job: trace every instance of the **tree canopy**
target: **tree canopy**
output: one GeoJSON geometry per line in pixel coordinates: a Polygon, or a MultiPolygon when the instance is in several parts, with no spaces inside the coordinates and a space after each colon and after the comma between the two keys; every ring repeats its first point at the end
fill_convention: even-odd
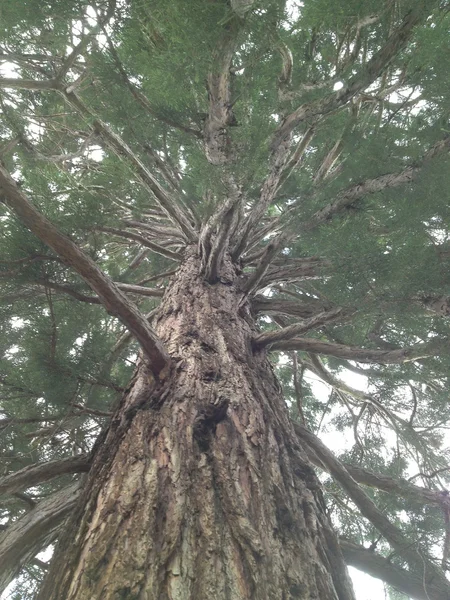
{"type": "Polygon", "coordinates": [[[450,77],[447,65],[449,17],[448,4],[434,0],[291,0],[72,0],[2,0],[0,6],[0,333],[2,363],[0,375],[0,558],[17,563],[14,598],[32,598],[48,566],[35,556],[57,539],[60,524],[74,506],[74,483],[89,467],[89,453],[131,378],[139,351],[149,356],[155,376],[165,367],[165,351],[150,326],[153,315],[188,246],[197,246],[204,255],[203,274],[213,286],[225,251],[242,267],[242,292],[250,299],[259,327],[252,349],[269,350],[297,431],[309,442],[310,458],[322,474],[326,499],[347,562],[387,582],[392,597],[438,598],[443,588],[423,589],[422,574],[414,570],[414,551],[445,580],[450,550],[450,522],[448,424],[450,420],[450,250],[448,177],[450,77]],[[314,380],[326,384],[325,400],[314,380]],[[335,446],[337,455],[326,448],[327,441],[335,446]],[[52,516],[35,525],[39,515],[52,516]]]}

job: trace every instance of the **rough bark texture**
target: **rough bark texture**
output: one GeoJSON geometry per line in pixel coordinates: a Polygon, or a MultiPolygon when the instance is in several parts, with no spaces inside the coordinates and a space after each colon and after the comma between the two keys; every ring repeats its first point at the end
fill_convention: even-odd
{"type": "Polygon", "coordinates": [[[86,488],[66,537],[61,542],[51,572],[39,596],[40,600],[176,600],[295,600],[354,600],[353,594],[336,538],[326,515],[319,484],[288,419],[283,397],[264,352],[251,352],[251,338],[255,334],[252,318],[239,290],[239,278],[230,263],[224,268],[219,283],[210,286],[199,275],[199,258],[192,251],[167,292],[154,325],[172,359],[172,369],[165,379],[156,382],[142,362],[110,425],[98,443],[86,488]]]}
{"type": "Polygon", "coordinates": [[[10,525],[0,539],[0,563],[1,567],[0,578],[0,595],[11,582],[20,572],[21,568],[32,560],[36,554],[55,541],[62,521],[68,516],[73,509],[78,495],[79,484],[75,483],[44,500],[14,523],[10,525]]]}

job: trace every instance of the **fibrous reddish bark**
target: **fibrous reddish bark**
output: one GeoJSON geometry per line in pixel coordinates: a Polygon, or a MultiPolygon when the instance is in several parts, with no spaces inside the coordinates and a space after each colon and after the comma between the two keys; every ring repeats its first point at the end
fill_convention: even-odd
{"type": "Polygon", "coordinates": [[[251,340],[255,332],[248,305],[242,302],[238,276],[230,263],[225,263],[219,282],[210,286],[200,275],[200,258],[192,251],[165,296],[154,324],[172,359],[172,370],[164,381],[155,381],[142,361],[108,429],[97,446],[86,489],[65,538],[61,542],[50,575],[39,596],[40,600],[180,599],[256,600],[323,599],[350,600],[354,598],[338,544],[325,512],[320,486],[289,421],[282,395],[264,351],[252,353],[251,340]]]}

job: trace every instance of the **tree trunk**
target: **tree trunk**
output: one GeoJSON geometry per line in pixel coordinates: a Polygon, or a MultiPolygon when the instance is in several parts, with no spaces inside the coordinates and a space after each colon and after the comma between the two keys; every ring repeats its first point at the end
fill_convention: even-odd
{"type": "Polygon", "coordinates": [[[49,575],[38,598],[42,600],[249,600],[354,600],[341,552],[324,507],[319,483],[291,427],[281,391],[264,351],[252,352],[250,340],[257,330],[247,303],[240,307],[239,276],[228,262],[218,283],[210,286],[200,275],[200,260],[192,251],[165,296],[154,326],[173,360],[169,372],[157,383],[142,360],[108,430],[97,444],[86,488],[67,532],[60,543],[49,575]]]}

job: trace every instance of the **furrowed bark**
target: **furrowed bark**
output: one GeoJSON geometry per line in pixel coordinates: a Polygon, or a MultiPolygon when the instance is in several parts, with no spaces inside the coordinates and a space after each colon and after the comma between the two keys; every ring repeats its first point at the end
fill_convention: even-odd
{"type": "Polygon", "coordinates": [[[249,346],[255,329],[247,304],[242,307],[238,273],[225,283],[208,284],[201,274],[200,257],[193,253],[186,260],[164,298],[154,325],[176,365],[165,382],[149,380],[145,364],[139,364],[133,381],[94,454],[88,482],[39,596],[40,600],[71,600],[131,598],[153,600],[216,598],[220,600],[309,600],[317,599],[354,600],[339,547],[325,512],[319,485],[291,427],[281,392],[264,352],[253,355],[249,346]]]}
{"type": "Polygon", "coordinates": [[[79,483],[76,483],[54,494],[45,500],[41,501],[34,509],[28,512],[10,526],[0,537],[0,595],[19,573],[22,567],[28,563],[37,554],[54,540],[59,531],[62,522],[74,508],[79,492],[79,483]]]}
{"type": "Polygon", "coordinates": [[[425,582],[421,573],[413,570],[407,570],[394,564],[391,560],[380,555],[369,549],[345,539],[340,538],[340,544],[346,563],[376,578],[380,579],[407,596],[417,600],[447,600],[450,598],[449,591],[446,586],[442,586],[439,582],[431,581],[425,582]]]}
{"type": "Polygon", "coordinates": [[[0,479],[0,495],[10,495],[16,492],[24,490],[64,474],[82,472],[87,472],[90,467],[90,463],[89,458],[85,455],[79,455],[63,459],[30,465],[22,469],[0,479]]]}
{"type": "Polygon", "coordinates": [[[31,204],[4,167],[0,166],[0,201],[10,208],[31,231],[65,261],[67,265],[71,266],[98,295],[109,314],[117,317],[130,331],[140,344],[146,356],[149,360],[152,372],[158,377],[164,367],[168,364],[169,358],[161,342],[151,329],[145,318],[140,312],[117,287],[77,245],[64,235],[40,213],[31,204]]]}
{"type": "Polygon", "coordinates": [[[300,350],[317,354],[327,355],[363,363],[392,364],[399,364],[439,355],[446,343],[446,339],[434,340],[432,342],[420,344],[407,348],[391,350],[366,349],[327,342],[316,339],[296,337],[290,340],[277,342],[271,345],[271,350],[300,350]]]}

